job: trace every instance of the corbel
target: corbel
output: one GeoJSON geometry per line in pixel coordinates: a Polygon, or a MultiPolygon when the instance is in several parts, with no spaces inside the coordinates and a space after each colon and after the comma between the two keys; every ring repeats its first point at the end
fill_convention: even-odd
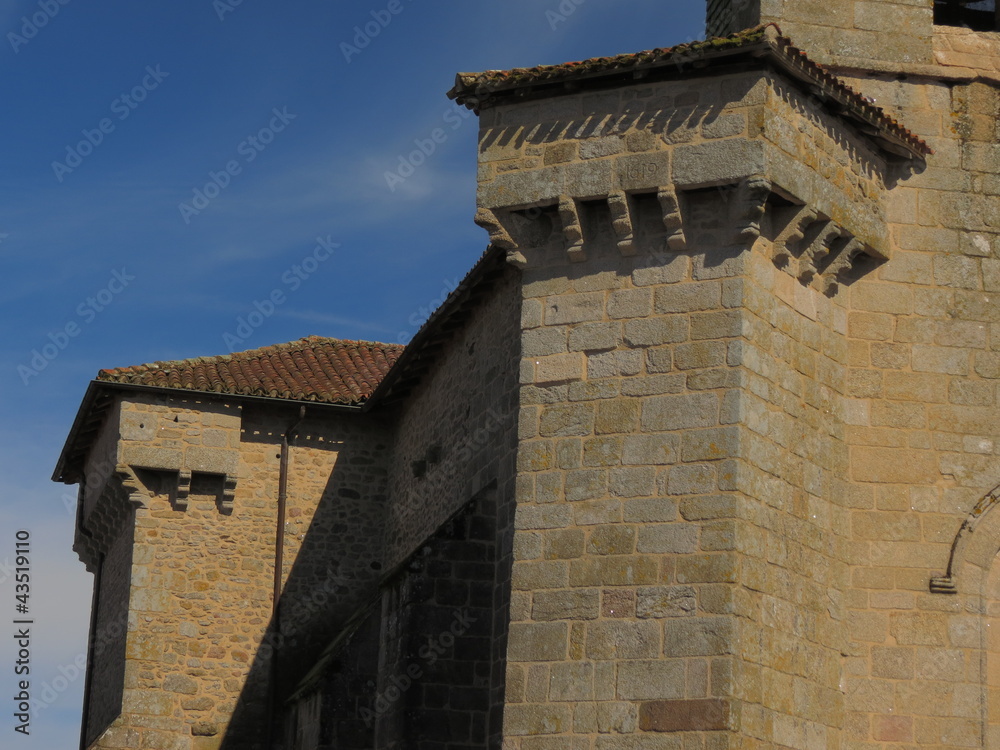
{"type": "Polygon", "coordinates": [[[679,252],[687,249],[687,243],[683,227],[683,222],[678,194],[673,187],[665,187],[658,191],[657,196],[663,215],[663,223],[666,231],[665,250],[679,252]]]}
{"type": "Polygon", "coordinates": [[[617,247],[622,256],[632,256],[636,254],[634,238],[634,231],[630,205],[628,197],[623,191],[609,194],[608,201],[613,226],[617,239],[617,247]]]}
{"type": "Polygon", "coordinates": [[[558,208],[567,255],[571,262],[582,262],[586,260],[586,255],[583,245],[583,232],[575,200],[571,196],[563,195],[559,198],[558,208]]]}
{"type": "Polygon", "coordinates": [[[773,189],[772,181],[760,174],[742,179],[738,185],[735,206],[736,212],[736,243],[751,245],[761,236],[761,221],[764,215],[767,201],[773,189]]]}
{"type": "Polygon", "coordinates": [[[525,257],[520,251],[518,246],[507,230],[501,223],[493,210],[482,207],[477,210],[474,220],[476,224],[486,230],[489,236],[490,243],[506,251],[507,262],[519,267],[527,266],[527,261],[525,257]]]}
{"type": "Polygon", "coordinates": [[[802,205],[784,211],[795,212],[781,230],[773,243],[774,251],[772,259],[774,263],[780,267],[786,267],[791,261],[792,257],[801,254],[801,244],[805,237],[808,227],[818,219],[818,213],[808,206],[802,205]]]}
{"type": "Polygon", "coordinates": [[[812,279],[819,274],[825,259],[830,251],[830,245],[844,234],[844,230],[833,221],[827,220],[813,240],[801,255],[799,265],[799,279],[805,284],[811,283],[812,279]]]}
{"type": "Polygon", "coordinates": [[[234,504],[237,479],[235,475],[226,474],[223,479],[223,489],[219,504],[219,508],[221,513],[228,515],[232,513],[234,509],[234,504]]]}
{"type": "Polygon", "coordinates": [[[192,471],[182,469],[178,471],[178,476],[175,497],[175,505],[177,509],[183,511],[187,510],[192,478],[192,471]]]}
{"type": "Polygon", "coordinates": [[[824,271],[823,277],[824,285],[823,292],[829,296],[835,294],[841,285],[845,283],[848,275],[853,267],[855,259],[860,255],[865,253],[865,244],[853,236],[841,249],[837,255],[824,271]]]}
{"type": "Polygon", "coordinates": [[[132,467],[126,464],[118,464],[114,472],[121,485],[122,489],[126,492],[129,502],[134,506],[138,508],[148,508],[148,501],[151,494],[139,479],[132,467]]]}

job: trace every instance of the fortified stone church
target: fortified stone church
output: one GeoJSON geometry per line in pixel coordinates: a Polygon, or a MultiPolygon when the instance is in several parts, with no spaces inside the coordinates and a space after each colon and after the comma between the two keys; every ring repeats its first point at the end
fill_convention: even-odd
{"type": "Polygon", "coordinates": [[[670,750],[1000,748],[1000,397],[1000,37],[994,0],[709,0],[708,41],[568,64],[460,75],[449,95],[481,119],[477,222],[489,232],[489,249],[407,347],[313,337],[237,354],[102,370],[87,391],[53,478],[80,486],[75,548],[96,580],[82,747],[169,749],[670,750]]]}

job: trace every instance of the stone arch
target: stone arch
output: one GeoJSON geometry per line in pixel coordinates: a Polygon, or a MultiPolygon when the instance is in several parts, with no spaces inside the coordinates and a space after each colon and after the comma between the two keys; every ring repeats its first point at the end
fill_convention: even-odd
{"type": "Polygon", "coordinates": [[[946,575],[933,577],[930,582],[930,590],[935,593],[950,594],[960,593],[982,595],[986,578],[995,557],[1000,551],[1000,513],[993,512],[1000,504],[1000,484],[980,499],[963,522],[953,542],[946,575]]]}
{"type": "Polygon", "coordinates": [[[1000,747],[1000,633],[1000,567],[997,563],[1000,547],[1000,484],[983,496],[975,505],[961,525],[953,542],[946,575],[931,578],[930,588],[933,593],[958,595],[959,599],[952,612],[949,628],[949,646],[971,653],[969,681],[978,684],[979,698],[976,711],[979,715],[980,733],[980,747],[1000,747]]]}

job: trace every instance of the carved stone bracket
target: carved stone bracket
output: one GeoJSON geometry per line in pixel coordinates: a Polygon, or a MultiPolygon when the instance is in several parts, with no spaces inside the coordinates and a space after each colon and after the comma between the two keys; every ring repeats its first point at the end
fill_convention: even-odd
{"type": "Polygon", "coordinates": [[[178,510],[187,510],[192,478],[192,472],[187,470],[180,470],[178,473],[177,485],[175,497],[175,504],[178,510]]]}
{"type": "Polygon", "coordinates": [[[581,262],[587,260],[583,245],[583,232],[577,207],[576,202],[572,197],[564,195],[559,198],[558,210],[562,225],[562,231],[565,242],[566,253],[570,261],[581,262]]]}
{"type": "Polygon", "coordinates": [[[234,509],[234,503],[237,481],[235,476],[229,475],[225,475],[223,479],[223,489],[219,504],[220,512],[227,515],[232,513],[234,509]]]}
{"type": "Polygon", "coordinates": [[[808,226],[818,219],[818,213],[809,206],[796,206],[783,210],[786,215],[784,228],[780,230],[773,244],[774,250],[772,261],[779,267],[787,267],[792,260],[794,255],[801,254],[801,244],[805,237],[808,226]]]}
{"type": "Polygon", "coordinates": [[[611,212],[613,228],[618,239],[617,244],[618,249],[622,256],[632,256],[636,254],[636,250],[634,242],[634,231],[630,203],[627,195],[623,191],[609,195],[608,204],[611,212]]]}
{"type": "Polygon", "coordinates": [[[850,231],[808,205],[767,207],[773,214],[774,238],[771,245],[771,260],[776,266],[785,270],[805,285],[812,285],[828,296],[836,294],[840,287],[848,283],[864,269],[861,262],[866,257],[872,264],[882,261],[885,257],[853,235],[850,231]]]}
{"type": "Polygon", "coordinates": [[[735,210],[736,240],[738,244],[752,244],[761,235],[761,222],[764,216],[768,199],[771,194],[773,187],[771,181],[765,177],[758,175],[743,179],[738,185],[736,199],[732,204],[735,210]]]}
{"type": "Polygon", "coordinates": [[[485,208],[479,208],[475,216],[474,221],[477,225],[485,229],[489,235],[490,243],[507,252],[508,261],[515,265],[524,266],[527,261],[519,250],[517,244],[492,210],[485,208]]]}
{"type": "Polygon", "coordinates": [[[491,243],[505,250],[514,250],[517,246],[507,230],[501,224],[493,211],[485,208],[480,208],[475,215],[474,222],[479,226],[487,230],[491,243]]]}
{"type": "Polygon", "coordinates": [[[687,243],[684,231],[680,203],[677,193],[672,186],[658,191],[657,195],[658,201],[663,213],[663,223],[666,230],[665,250],[677,252],[687,250],[687,243]]]}
{"type": "Polygon", "coordinates": [[[828,257],[831,252],[831,245],[842,236],[844,230],[835,223],[828,220],[820,224],[812,240],[802,253],[799,262],[799,278],[803,283],[808,284],[819,274],[821,270],[829,265],[828,257]]]}
{"type": "Polygon", "coordinates": [[[153,494],[140,480],[132,467],[126,464],[117,464],[115,471],[115,476],[119,481],[127,496],[128,501],[134,506],[138,508],[148,508],[148,500],[153,494]]]}
{"type": "Polygon", "coordinates": [[[824,293],[831,295],[835,294],[841,284],[845,283],[848,275],[855,265],[855,261],[865,252],[864,244],[852,236],[825,270],[825,285],[823,289],[824,293]]]}

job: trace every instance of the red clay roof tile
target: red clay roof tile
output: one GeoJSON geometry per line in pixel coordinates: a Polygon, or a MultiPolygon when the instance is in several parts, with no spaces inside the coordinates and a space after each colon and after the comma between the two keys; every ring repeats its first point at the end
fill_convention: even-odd
{"type": "Polygon", "coordinates": [[[225,394],[282,398],[291,400],[340,404],[360,404],[368,399],[402,352],[404,346],[372,342],[347,341],[311,335],[297,341],[226,355],[160,362],[136,366],[101,370],[96,379],[103,382],[168,388],[225,394]]]}

